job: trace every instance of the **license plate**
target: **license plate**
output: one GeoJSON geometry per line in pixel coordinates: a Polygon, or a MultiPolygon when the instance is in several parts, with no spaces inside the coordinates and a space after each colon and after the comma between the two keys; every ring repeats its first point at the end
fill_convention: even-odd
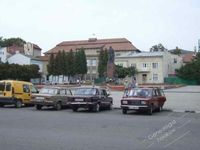
{"type": "Polygon", "coordinates": [[[37,100],[43,100],[45,98],[43,97],[36,97],[37,100]]]}
{"type": "Polygon", "coordinates": [[[84,99],[75,99],[75,101],[84,101],[84,99]]]}
{"type": "Polygon", "coordinates": [[[137,106],[130,106],[131,109],[139,109],[139,107],[137,106]]]}

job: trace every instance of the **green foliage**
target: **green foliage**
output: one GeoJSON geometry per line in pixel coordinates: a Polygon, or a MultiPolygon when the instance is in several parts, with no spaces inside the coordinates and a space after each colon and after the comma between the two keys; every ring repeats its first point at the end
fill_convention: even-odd
{"type": "Polygon", "coordinates": [[[55,69],[54,56],[52,53],[50,56],[49,62],[47,66],[47,70],[49,75],[55,75],[55,70],[54,72],[55,69]]]}
{"type": "Polygon", "coordinates": [[[177,69],[177,74],[180,78],[190,80],[194,80],[198,82],[199,84],[200,82],[200,53],[197,53],[196,57],[193,61],[189,63],[184,66],[182,66],[178,71],[177,69]]]}
{"type": "Polygon", "coordinates": [[[49,63],[47,67],[49,76],[50,75],[65,75],[70,77],[71,76],[77,75],[81,75],[81,76],[87,73],[87,65],[86,56],[84,50],[85,49],[81,49],[75,53],[74,54],[72,50],[69,50],[71,51],[66,53],[63,49],[62,53],[60,50],[54,59],[54,54],[51,54],[49,61],[49,63]]]}
{"type": "Polygon", "coordinates": [[[99,77],[105,77],[106,75],[107,69],[108,55],[108,51],[106,50],[101,50],[99,55],[99,59],[98,68],[99,77]]]}
{"type": "Polygon", "coordinates": [[[160,43],[157,45],[155,45],[150,48],[150,52],[160,52],[167,51],[167,49],[160,43]]]}
{"type": "Polygon", "coordinates": [[[178,55],[182,54],[181,53],[181,50],[177,47],[176,48],[172,53],[178,55]]]}
{"type": "Polygon", "coordinates": [[[35,78],[39,78],[41,77],[39,73],[39,67],[36,65],[23,65],[13,64],[4,63],[0,64],[0,80],[7,79],[21,80],[26,81],[30,81],[30,79],[35,78]]]}
{"type": "Polygon", "coordinates": [[[127,76],[132,77],[130,76],[134,76],[137,72],[137,71],[135,67],[130,67],[126,68],[118,65],[115,65],[115,73],[118,78],[125,78],[127,76]]]}
{"type": "Polygon", "coordinates": [[[81,75],[82,78],[82,74],[83,75],[87,73],[87,64],[85,52],[83,48],[82,48],[76,52],[75,55],[75,65],[74,63],[75,67],[75,74],[80,75],[81,75]]]}
{"type": "Polygon", "coordinates": [[[21,46],[22,46],[26,43],[23,39],[19,38],[11,38],[5,39],[7,38],[3,39],[3,37],[0,37],[0,47],[6,47],[14,45],[21,46]]]}

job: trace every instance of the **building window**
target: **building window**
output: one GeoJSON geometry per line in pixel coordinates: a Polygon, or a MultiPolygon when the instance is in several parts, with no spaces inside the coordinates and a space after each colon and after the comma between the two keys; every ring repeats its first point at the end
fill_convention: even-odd
{"type": "Polygon", "coordinates": [[[121,54],[120,53],[116,53],[116,56],[120,56],[121,54]]]}
{"type": "Polygon", "coordinates": [[[152,63],[152,68],[157,69],[158,67],[158,63],[152,63]]]}
{"type": "Polygon", "coordinates": [[[153,81],[158,81],[158,74],[153,74],[153,81]]]}
{"type": "Polygon", "coordinates": [[[177,58],[174,58],[174,63],[177,63],[177,58]]]}
{"type": "Polygon", "coordinates": [[[119,63],[118,65],[123,67],[123,63],[119,63]]]}
{"type": "Polygon", "coordinates": [[[147,68],[147,63],[143,63],[143,68],[147,68]]]}
{"type": "Polygon", "coordinates": [[[92,66],[96,66],[97,64],[97,60],[95,59],[93,59],[91,63],[92,63],[92,66]]]}
{"type": "Polygon", "coordinates": [[[136,64],[134,63],[132,63],[131,66],[132,67],[136,68],[136,64]]]}

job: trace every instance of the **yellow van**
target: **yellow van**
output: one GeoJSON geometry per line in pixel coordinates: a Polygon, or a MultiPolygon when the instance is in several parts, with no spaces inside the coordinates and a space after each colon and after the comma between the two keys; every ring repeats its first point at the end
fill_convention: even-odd
{"type": "Polygon", "coordinates": [[[3,106],[7,104],[16,104],[14,105],[18,108],[22,107],[23,104],[28,105],[30,105],[31,94],[33,93],[37,93],[37,89],[34,87],[32,83],[23,81],[7,80],[1,80],[0,83],[0,106],[3,106]]]}

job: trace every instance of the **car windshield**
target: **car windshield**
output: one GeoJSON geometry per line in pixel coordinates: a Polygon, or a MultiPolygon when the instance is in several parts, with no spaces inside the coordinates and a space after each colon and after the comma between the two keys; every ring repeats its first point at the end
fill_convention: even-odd
{"type": "Polygon", "coordinates": [[[54,95],[58,93],[58,89],[52,88],[42,88],[39,93],[42,94],[53,94],[54,95]]]}
{"type": "Polygon", "coordinates": [[[151,97],[152,95],[152,90],[150,89],[132,89],[128,91],[126,91],[124,92],[124,96],[127,97],[142,97],[146,98],[147,97],[151,97]]]}
{"type": "Polygon", "coordinates": [[[74,95],[95,95],[96,93],[96,89],[92,88],[79,88],[81,89],[76,89],[74,95]]]}

